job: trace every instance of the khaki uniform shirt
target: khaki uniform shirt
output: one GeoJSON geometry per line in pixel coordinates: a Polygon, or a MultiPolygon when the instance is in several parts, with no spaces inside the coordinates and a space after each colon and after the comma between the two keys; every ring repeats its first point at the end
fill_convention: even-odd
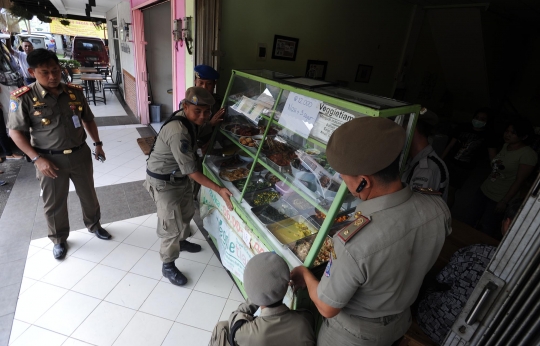
{"type": "Polygon", "coordinates": [[[230,330],[238,320],[247,320],[237,331],[235,335],[235,340],[239,346],[257,345],[258,346],[315,346],[316,342],[313,326],[313,316],[309,312],[289,310],[287,306],[283,305],[273,308],[268,308],[262,309],[260,316],[255,318],[253,315],[258,308],[258,306],[246,303],[242,303],[237,310],[232,313],[229,319],[230,330]]]}
{"type": "MultiPolygon", "coordinates": [[[[162,127],[157,137],[154,148],[148,159],[147,166],[148,170],[154,173],[159,174],[168,175],[174,173],[174,177],[181,177],[188,175],[197,171],[196,158],[197,147],[196,143],[193,148],[191,142],[191,138],[188,131],[181,121],[172,121],[162,127]]],[[[180,111],[176,116],[185,116],[184,111],[180,111]]],[[[195,126],[193,126],[193,132],[196,134],[195,126]]]]}
{"type": "Polygon", "coordinates": [[[449,178],[449,173],[445,163],[435,152],[431,145],[429,145],[408,162],[401,180],[411,186],[411,188],[431,188],[432,190],[442,192],[442,197],[446,202],[448,194],[449,178]]]}
{"type": "Polygon", "coordinates": [[[445,237],[451,233],[451,217],[450,212],[444,201],[438,196],[415,193],[406,185],[400,191],[365,201],[359,204],[356,210],[371,220],[357,233],[345,242],[336,234],[333,239],[337,259],[328,263],[327,268],[318,287],[318,297],[327,304],[335,308],[342,308],[341,314],[346,314],[374,318],[398,314],[409,308],[416,298],[425,275],[435,262],[444,243],[445,237]]]}
{"type": "Polygon", "coordinates": [[[80,88],[60,83],[59,87],[61,91],[57,98],[47,91],[36,81],[29,85],[30,90],[19,97],[12,97],[10,103],[10,110],[7,128],[20,131],[30,131],[32,146],[40,149],[63,150],[79,146],[84,142],[87,136],[82,122],[93,122],[94,116],[80,88]],[[78,120],[73,120],[74,114],[78,120]]]}

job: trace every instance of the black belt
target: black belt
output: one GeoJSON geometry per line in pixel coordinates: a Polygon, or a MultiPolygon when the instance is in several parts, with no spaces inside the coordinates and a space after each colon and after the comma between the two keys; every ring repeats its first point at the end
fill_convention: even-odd
{"type": "Polygon", "coordinates": [[[49,150],[37,148],[34,148],[36,152],[43,154],[64,154],[66,155],[76,151],[82,148],[85,144],[84,142],[83,144],[79,145],[79,146],[64,150],[49,150]]]}
{"type": "Polygon", "coordinates": [[[175,180],[182,180],[186,178],[185,176],[183,177],[177,177],[173,176],[170,174],[166,175],[154,173],[146,169],[146,173],[150,176],[156,179],[161,180],[167,181],[171,181],[171,178],[175,180]]]}

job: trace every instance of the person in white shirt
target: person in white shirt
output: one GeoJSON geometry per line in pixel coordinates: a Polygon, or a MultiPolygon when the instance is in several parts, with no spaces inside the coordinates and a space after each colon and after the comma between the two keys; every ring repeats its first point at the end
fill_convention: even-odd
{"type": "Polygon", "coordinates": [[[29,70],[28,72],[29,67],[26,59],[28,54],[34,50],[33,44],[28,41],[23,41],[21,45],[23,49],[22,52],[18,50],[14,50],[10,41],[7,45],[9,50],[11,54],[17,58],[19,62],[21,72],[25,81],[25,84],[28,85],[35,82],[37,80],[29,74],[29,70]]]}

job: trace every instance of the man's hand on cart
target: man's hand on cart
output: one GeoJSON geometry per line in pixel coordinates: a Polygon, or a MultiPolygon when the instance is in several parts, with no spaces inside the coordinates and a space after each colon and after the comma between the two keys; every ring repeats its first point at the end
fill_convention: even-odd
{"type": "Polygon", "coordinates": [[[230,198],[232,195],[232,193],[226,188],[223,187],[219,189],[218,193],[224,200],[225,201],[228,208],[228,209],[232,211],[233,209],[233,205],[230,198]]]}

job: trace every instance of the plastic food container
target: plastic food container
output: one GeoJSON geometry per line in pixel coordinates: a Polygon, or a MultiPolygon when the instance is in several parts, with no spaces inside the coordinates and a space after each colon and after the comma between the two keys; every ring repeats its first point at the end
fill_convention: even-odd
{"type": "Polygon", "coordinates": [[[275,185],[276,190],[281,193],[284,197],[288,196],[289,194],[293,192],[293,189],[286,184],[285,182],[281,181],[279,183],[278,181],[275,185]]]}
{"type": "Polygon", "coordinates": [[[282,245],[286,245],[295,241],[301,239],[318,232],[316,228],[301,215],[297,215],[297,216],[280,221],[269,225],[267,227],[271,233],[282,245]]]}

